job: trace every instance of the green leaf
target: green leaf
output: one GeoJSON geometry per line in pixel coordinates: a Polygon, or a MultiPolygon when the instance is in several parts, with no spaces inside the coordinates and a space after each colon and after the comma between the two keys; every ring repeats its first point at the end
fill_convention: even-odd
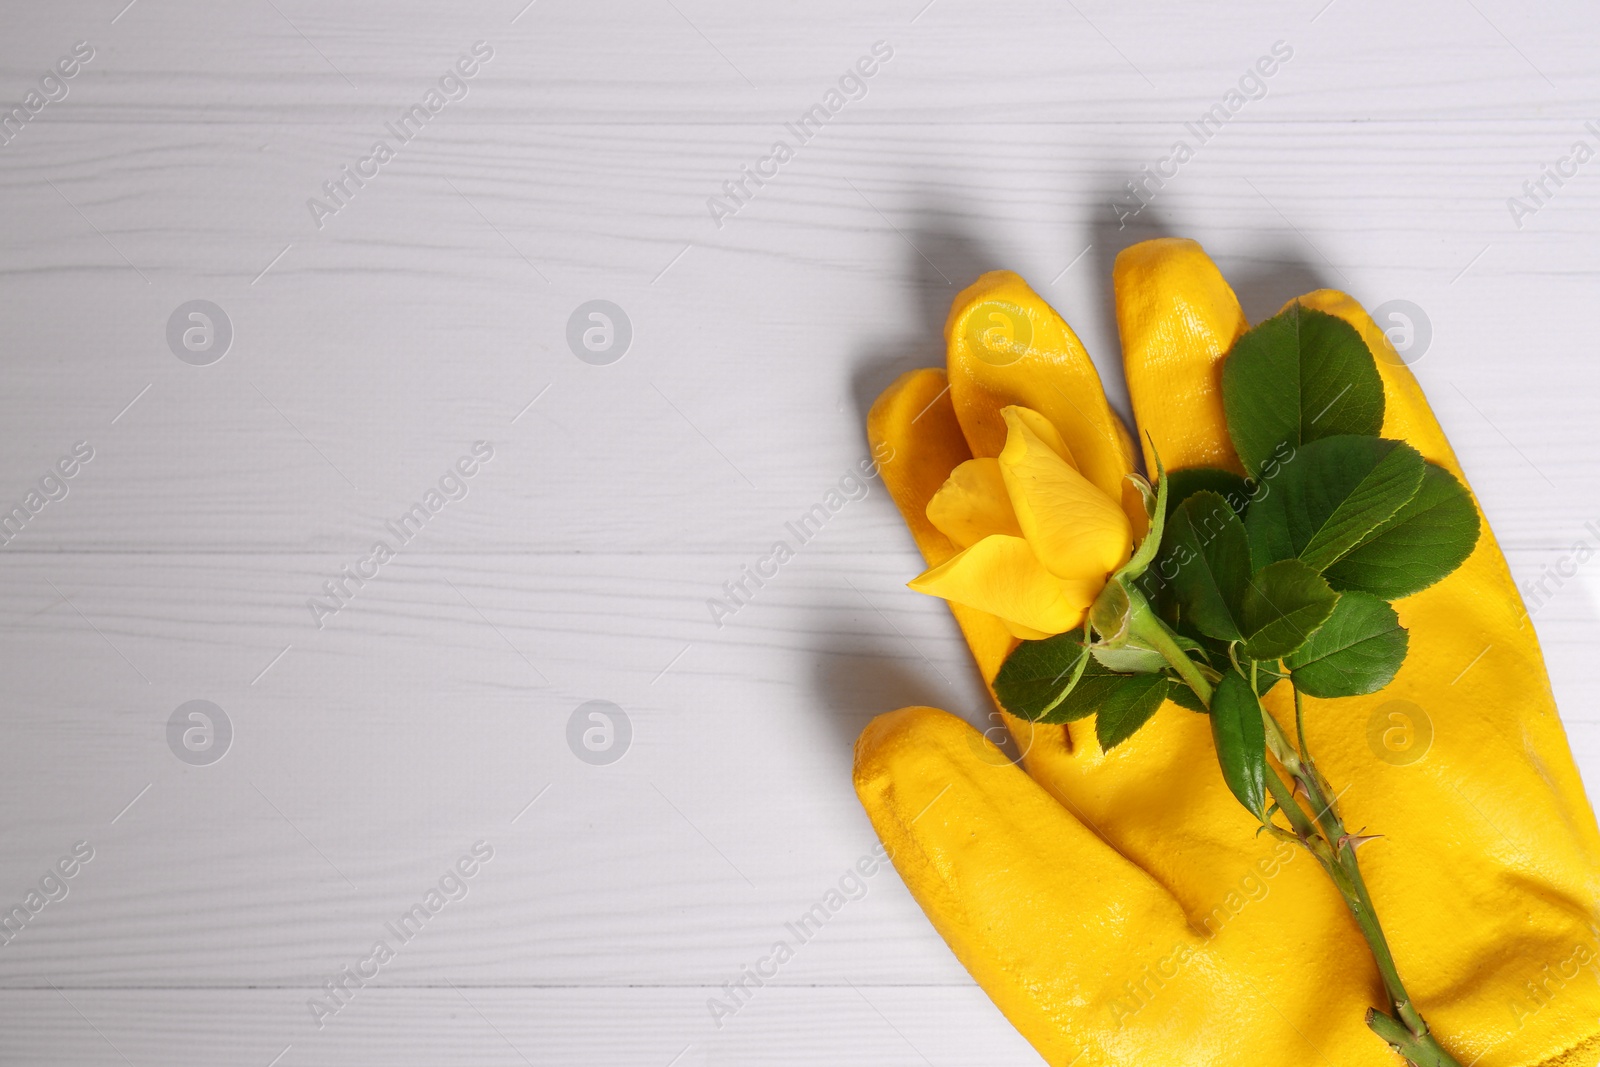
{"type": "Polygon", "coordinates": [[[1168,528],[1167,543],[1156,573],[1172,584],[1173,593],[1188,624],[1206,636],[1226,641],[1240,640],[1240,597],[1250,574],[1250,549],[1244,524],[1224,497],[1208,489],[1193,494],[1173,512],[1168,528]]]}
{"type": "Polygon", "coordinates": [[[1151,678],[1164,678],[1164,675],[1131,674],[1113,671],[1102,665],[1093,655],[1084,658],[1084,669],[1078,683],[1062,696],[1056,705],[1035,721],[1052,724],[1078,720],[1110,707],[1117,708],[1147,687],[1151,678]]]}
{"type": "Polygon", "coordinates": [[[1145,674],[1161,672],[1166,666],[1166,660],[1160,652],[1132,641],[1119,648],[1092,647],[1091,651],[1096,661],[1109,670],[1122,673],[1138,673],[1145,674]]]}
{"type": "Polygon", "coordinates": [[[1209,661],[1210,654],[1200,641],[1195,640],[1181,633],[1175,632],[1169,634],[1176,645],[1185,652],[1198,652],[1204,660],[1209,661]]]}
{"type": "Polygon", "coordinates": [[[1481,533],[1479,513],[1468,491],[1451,473],[1429,462],[1418,492],[1387,521],[1374,530],[1365,540],[1324,572],[1335,589],[1359,590],[1387,600],[1399,599],[1429,587],[1455,570],[1472,552],[1481,533]]]}
{"type": "Polygon", "coordinates": [[[1298,557],[1320,573],[1359,545],[1417,494],[1427,466],[1418,451],[1405,443],[1372,437],[1343,436],[1326,438],[1304,445],[1283,465],[1269,491],[1253,503],[1245,521],[1254,562],[1258,567],[1274,561],[1298,557]]]}
{"type": "MultiPolygon", "coordinates": [[[[1278,662],[1273,659],[1252,659],[1245,662],[1246,667],[1251,664],[1256,665],[1256,691],[1261,697],[1272,691],[1272,687],[1289,677],[1291,673],[1278,669],[1278,662]]],[[[1338,611],[1338,605],[1334,605],[1334,611],[1338,611]]]]}
{"type": "Polygon", "coordinates": [[[1295,304],[1248,331],[1236,341],[1225,362],[1222,375],[1223,400],[1230,436],[1248,473],[1260,478],[1266,465],[1286,445],[1291,451],[1309,442],[1338,435],[1378,435],[1384,415],[1384,392],[1374,358],[1357,331],[1342,319],[1295,304]]]}
{"type": "Polygon", "coordinates": [[[1172,678],[1167,697],[1173,702],[1189,710],[1203,714],[1208,710],[1191,688],[1185,683],[1178,679],[1172,678]]]}
{"type": "Polygon", "coordinates": [[[1134,485],[1149,516],[1154,516],[1160,509],[1160,499],[1157,488],[1152,486],[1150,482],[1141,474],[1137,472],[1132,472],[1125,476],[1125,480],[1134,485]]]}
{"type": "Polygon", "coordinates": [[[1170,472],[1167,510],[1169,517],[1176,507],[1198,491],[1210,491],[1222,496],[1242,518],[1250,498],[1249,490],[1243,477],[1230,471],[1215,468],[1199,467],[1170,472]]]}
{"type": "Polygon", "coordinates": [[[1147,514],[1147,529],[1144,538],[1127,563],[1115,572],[1113,580],[1135,582],[1145,573],[1161,547],[1167,513],[1168,479],[1159,454],[1155,454],[1153,440],[1151,446],[1157,469],[1157,482],[1153,495],[1147,480],[1135,473],[1128,476],[1140,490],[1147,514]]]}
{"type": "MultiPolygon", "coordinates": [[[[1000,704],[1011,714],[1032,721],[1064,722],[1067,718],[1050,715],[1060,710],[1058,706],[1085,669],[1089,656],[1077,633],[1065,633],[1037,641],[1023,641],[1010,654],[995,677],[993,687],[1000,704]]],[[[1074,717],[1079,719],[1090,712],[1086,711],[1074,717]]]]}
{"type": "Polygon", "coordinates": [[[1171,684],[1165,674],[1126,676],[1101,702],[1096,719],[1096,735],[1103,751],[1108,751],[1131,736],[1153,716],[1167,697],[1171,684]]]}
{"type": "Polygon", "coordinates": [[[1213,734],[1224,779],[1230,790],[1246,809],[1265,822],[1265,780],[1266,768],[1265,733],[1261,708],[1247,680],[1231,669],[1222,677],[1213,696],[1211,712],[1213,734]]]}
{"type": "Polygon", "coordinates": [[[1392,607],[1379,598],[1360,592],[1343,593],[1329,619],[1296,653],[1285,658],[1296,689],[1319,699],[1373,694],[1390,683],[1406,657],[1409,636],[1392,607]]]}
{"type": "Polygon", "coordinates": [[[1251,578],[1240,601],[1244,652],[1254,660],[1277,660],[1288,656],[1304,645],[1333,612],[1339,596],[1317,572],[1300,559],[1286,559],[1265,566],[1251,578]]]}
{"type": "Polygon", "coordinates": [[[1055,723],[1078,720],[1096,712],[1116,691],[1126,681],[1137,676],[1112,671],[1101,664],[1091,655],[1084,660],[1085,669],[1080,680],[1042,722],[1055,723]]]}
{"type": "Polygon", "coordinates": [[[1132,603],[1128,590],[1122,581],[1114,577],[1107,581],[1088,612],[1088,620],[1100,639],[1100,644],[1105,647],[1120,647],[1127,643],[1132,607],[1132,603]]]}

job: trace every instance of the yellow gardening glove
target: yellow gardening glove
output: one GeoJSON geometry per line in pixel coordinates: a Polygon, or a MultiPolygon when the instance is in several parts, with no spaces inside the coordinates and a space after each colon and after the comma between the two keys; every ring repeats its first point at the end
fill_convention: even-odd
{"type": "MultiPolygon", "coordinates": [[[[1027,773],[957,717],[928,707],[905,708],[876,718],[856,743],[856,790],[906,885],[970,974],[1050,1064],[1064,1065],[1398,1065],[1400,1058],[1364,1025],[1364,1012],[1387,1002],[1367,945],[1323,869],[1300,848],[1266,836],[1224,785],[1207,716],[1168,703],[1131,739],[1103,754],[1091,719],[1049,727],[1006,716],[1027,773]]],[[[1395,681],[1371,697],[1306,701],[1307,741],[1354,831],[1384,835],[1361,848],[1361,864],[1407,988],[1440,1041],[1466,1067],[1591,1066],[1600,1058],[1600,838],[1557,715],[1536,638],[1487,523],[1469,559],[1447,579],[1395,604],[1411,648],[1395,681]]],[[[996,271],[958,295],[948,322],[949,374],[932,368],[903,375],[874,404],[867,428],[886,483],[931,569],[956,557],[958,516],[929,521],[928,505],[959,463],[1002,453],[1016,406],[1045,416],[1083,478],[1125,506],[1135,538],[1143,533],[1137,493],[1124,495],[1134,451],[1081,344],[1064,321],[1015,275],[996,271]]],[[[1115,289],[1127,381],[1140,431],[1170,470],[1203,465],[1240,470],[1226,429],[1219,387],[1221,360],[1247,325],[1234,293],[1195,242],[1163,238],[1126,249],[1116,260],[1115,289]]],[[[1376,356],[1387,400],[1382,430],[1466,481],[1414,378],[1369,315],[1345,294],[1322,289],[1299,300],[1353,324],[1376,356]]],[[[1016,643],[1017,619],[951,605],[987,682],[1016,643]]],[[[1292,729],[1282,686],[1264,701],[1292,729]]]]}

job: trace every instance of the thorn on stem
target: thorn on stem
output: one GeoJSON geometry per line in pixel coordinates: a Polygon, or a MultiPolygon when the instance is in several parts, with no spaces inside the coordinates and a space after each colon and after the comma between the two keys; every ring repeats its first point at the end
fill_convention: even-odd
{"type": "Polygon", "coordinates": [[[1357,850],[1364,844],[1385,836],[1380,834],[1357,834],[1353,835],[1347,833],[1339,838],[1337,846],[1341,849],[1347,846],[1353,851],[1357,850]]]}

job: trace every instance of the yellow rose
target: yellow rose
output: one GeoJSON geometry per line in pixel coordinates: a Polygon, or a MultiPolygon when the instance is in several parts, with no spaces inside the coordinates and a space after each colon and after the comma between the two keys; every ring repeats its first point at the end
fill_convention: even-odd
{"type": "Polygon", "coordinates": [[[1008,432],[1000,456],[970,459],[957,466],[926,507],[927,519],[962,551],[910,582],[911,588],[994,615],[1018,639],[1040,639],[1078,627],[1108,578],[1132,553],[1132,524],[1120,504],[1083,475],[1061,435],[1043,414],[1013,404],[1000,410],[1008,432]]]}

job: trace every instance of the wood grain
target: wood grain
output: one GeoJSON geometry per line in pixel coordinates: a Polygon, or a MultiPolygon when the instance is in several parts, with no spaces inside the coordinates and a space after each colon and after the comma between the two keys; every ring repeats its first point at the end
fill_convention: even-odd
{"type": "MultiPolygon", "coordinates": [[[[211,5],[72,1],[11,13],[0,49],[0,113],[81,39],[96,56],[0,153],[5,395],[0,411],[0,514],[23,498],[81,440],[95,456],[0,551],[0,668],[7,683],[0,774],[0,908],[18,901],[77,840],[96,855],[0,954],[0,1061],[23,1063],[1036,1063],[1036,1058],[961,971],[891,872],[881,872],[722,1030],[705,1006],[874,844],[849,787],[850,742],[873,713],[928,702],[982,718],[985,698],[943,606],[903,589],[918,560],[880,486],[847,504],[758,595],[719,626],[706,605],[864,458],[864,408],[900,370],[938,363],[950,297],[984,269],[1015,268],[1059,306],[1092,349],[1113,402],[1126,410],[1107,284],[1117,249],[1158,232],[1200,238],[1258,319],[1313,286],[1422,307],[1433,338],[1414,366],[1524,584],[1546,577],[1600,516],[1590,306],[1599,266],[1600,163],[1584,167],[1518,228],[1506,203],[1587,133],[1600,89],[1589,48],[1600,14],[1570,3],[1538,14],[1505,4],[1237,3],[1221,13],[1176,3],[743,5],[717,2],[211,5]],[[495,856],[348,1008],[318,1031],[305,1003],[481,840],[495,856]],[[307,205],[480,39],[494,58],[320,228],[307,205]],[[466,487],[321,627],[308,605],[481,440],[495,449],[466,487]],[[894,51],[853,99],[719,227],[707,206],[880,40],[894,51]],[[1112,203],[1280,40],[1294,54],[1124,229],[1112,203]],[[189,767],[167,749],[167,717],[197,697],[222,706],[236,733],[223,761],[189,767]],[[168,316],[197,297],[223,307],[235,336],[220,363],[191,367],[168,349],[168,316]],[[624,308],[634,339],[619,363],[590,366],[568,349],[568,317],[597,297],[624,308]],[[568,750],[568,718],[596,698],[625,709],[634,737],[622,761],[590,767],[568,750]]],[[[1600,690],[1586,668],[1600,623],[1593,564],[1558,585],[1534,614],[1580,766],[1600,774],[1600,690]]]]}

